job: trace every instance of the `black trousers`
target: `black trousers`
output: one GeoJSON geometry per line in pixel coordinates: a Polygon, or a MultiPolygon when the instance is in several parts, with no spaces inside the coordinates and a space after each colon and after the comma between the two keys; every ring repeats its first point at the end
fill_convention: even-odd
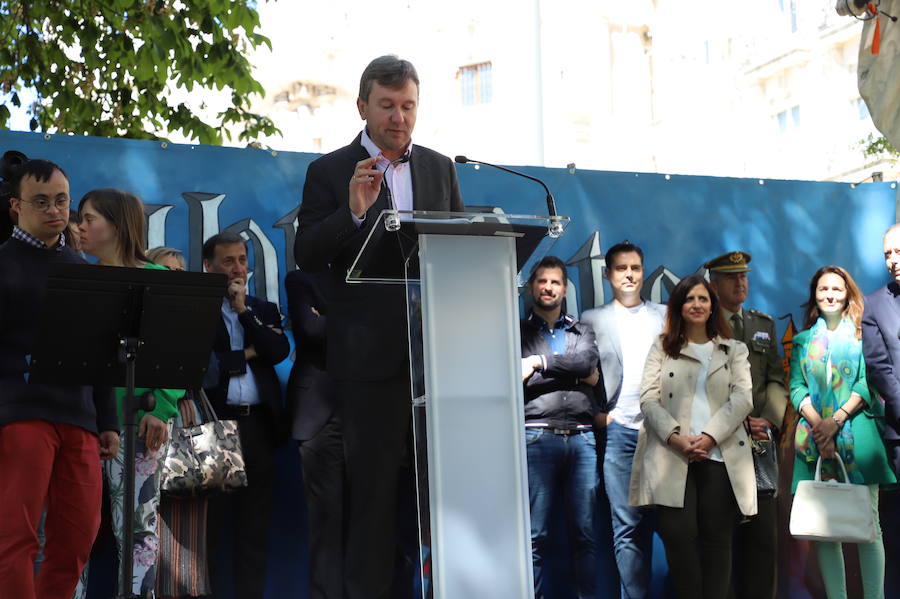
{"type": "Polygon", "coordinates": [[[274,486],[276,478],[276,467],[274,457],[276,446],[274,420],[268,406],[259,406],[245,417],[226,412],[220,418],[237,420],[248,479],[248,486],[233,493],[212,495],[209,500],[207,529],[208,555],[213,597],[217,596],[216,584],[228,579],[236,599],[262,599],[265,586],[268,537],[274,486]],[[234,531],[233,564],[225,564],[217,556],[221,538],[228,528],[234,531]],[[216,569],[222,569],[231,575],[222,576],[216,569]]]}
{"type": "Polygon", "coordinates": [[[342,428],[340,415],[335,411],[320,431],[312,438],[301,443],[300,450],[308,515],[310,563],[310,599],[341,599],[343,592],[343,542],[345,530],[344,483],[344,458],[342,428]]]}
{"type": "Polygon", "coordinates": [[[736,527],[734,542],[734,596],[738,599],[775,599],[777,585],[777,561],[778,557],[777,544],[777,500],[772,493],[758,495],[758,513],[736,527]]]}
{"type": "Polygon", "coordinates": [[[664,544],[671,578],[679,599],[725,599],[729,591],[732,562],[732,542],[734,529],[739,515],[736,501],[724,463],[709,460],[689,464],[683,508],[659,507],[658,512],[659,533],[664,544]]]}
{"type": "Polygon", "coordinates": [[[409,376],[405,372],[390,379],[372,382],[337,381],[339,407],[343,428],[346,469],[346,538],[344,568],[344,598],[349,599],[396,599],[412,595],[412,567],[415,563],[417,519],[415,509],[414,475],[409,450],[411,411],[409,376]]]}

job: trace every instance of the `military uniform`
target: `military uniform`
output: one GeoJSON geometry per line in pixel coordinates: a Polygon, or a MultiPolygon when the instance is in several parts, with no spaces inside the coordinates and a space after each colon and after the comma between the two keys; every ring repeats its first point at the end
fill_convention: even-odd
{"type": "MultiPolygon", "coordinates": [[[[788,393],[785,386],[782,362],[778,353],[775,323],[772,317],[764,313],[742,307],[736,319],[728,310],[723,309],[724,316],[733,330],[734,338],[745,343],[748,348],[752,382],[753,408],[750,416],[767,419],[775,428],[781,428],[788,400],[788,393]]],[[[735,564],[735,596],[741,598],[775,597],[777,582],[777,502],[773,494],[758,495],[758,514],[739,526],[735,535],[735,554],[741,557],[735,564]]],[[[751,255],[745,252],[730,252],[703,264],[711,273],[740,273],[750,271],[751,255]]]]}
{"type": "MultiPolygon", "coordinates": [[[[788,394],[785,386],[783,364],[777,350],[777,339],[774,320],[771,316],[760,311],[741,309],[741,317],[743,328],[742,335],[734,337],[748,345],[753,394],[753,409],[751,416],[766,419],[777,428],[781,428],[788,400],[788,394]]],[[[723,309],[727,319],[732,315],[723,309]]]]}

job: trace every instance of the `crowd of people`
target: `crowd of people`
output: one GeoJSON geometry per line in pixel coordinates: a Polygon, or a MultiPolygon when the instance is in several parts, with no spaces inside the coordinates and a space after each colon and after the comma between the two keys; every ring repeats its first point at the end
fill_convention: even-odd
{"type": "MultiPolygon", "coordinates": [[[[898,374],[893,365],[899,356],[900,225],[893,225],[884,235],[884,257],[893,281],[865,299],[850,274],[840,266],[823,266],[810,279],[803,330],[794,336],[788,386],[777,350],[774,323],[768,315],[746,308],[750,254],[733,251],[706,262],[710,280],[696,274],[683,278],[671,291],[666,306],[642,300],[643,250],[626,241],[607,250],[605,275],[613,292],[613,300],[576,318],[561,311],[567,279],[564,262],[552,256],[540,261],[528,282],[533,304],[522,324],[523,376],[526,386],[525,414],[536,597],[544,596],[542,566],[545,561],[546,507],[554,493],[564,498],[578,597],[595,597],[596,571],[593,513],[601,476],[612,517],[613,542],[623,597],[650,597],[653,530],[658,533],[664,545],[672,587],[679,598],[776,597],[778,549],[777,486],[760,488],[752,451],[755,443],[787,439],[794,448],[792,494],[801,480],[813,480],[820,457],[825,477],[840,477],[836,457],[841,457],[851,483],[868,486],[871,510],[877,527],[873,541],[857,544],[864,597],[884,597],[885,557],[878,511],[879,489],[896,485],[898,374]],[[591,431],[607,443],[598,458],[591,431]]],[[[815,550],[828,599],[848,597],[842,543],[815,541],[815,550]]]]}
{"type": "MultiPolygon", "coordinates": [[[[8,152],[0,171],[8,200],[9,238],[0,248],[0,461],[5,483],[0,492],[0,595],[19,598],[62,599],[85,596],[89,555],[100,525],[102,490],[106,489],[119,556],[129,551],[134,564],[132,581],[119,580],[119,593],[145,597],[214,596],[211,580],[226,581],[236,597],[260,599],[265,589],[269,524],[276,481],[275,450],[290,436],[299,442],[309,526],[310,598],[412,598],[414,569],[419,558],[411,443],[409,366],[403,286],[347,284],[345,275],[383,208],[464,212],[454,166],[448,158],[411,142],[419,98],[419,78],[411,64],[392,55],[375,58],[362,73],[357,107],[366,125],[351,144],[311,162],[303,191],[295,249],[298,268],[285,279],[290,327],[296,349],[285,398],[274,367],[288,357],[290,347],[277,305],[247,293],[248,253],[243,237],[224,231],[204,240],[203,269],[227,278],[204,389],[218,417],[237,421],[249,485],[233,493],[179,499],[160,493],[160,477],[172,428],[201,420],[193,390],[137,389],[156,398],[154,409],[139,413],[135,464],[124,464],[123,388],[29,382],[29,359],[36,346],[51,263],[85,263],[90,255],[99,266],[184,270],[184,257],[174,248],[146,248],[144,208],[138,197],[116,189],[92,189],[73,207],[66,171],[52,162],[8,152]],[[232,563],[223,564],[217,551],[225,533],[234,535],[232,563]],[[133,466],[137,477],[134,497],[124,497],[124,472],[133,466]],[[125,501],[135,504],[134,522],[122,522],[125,501]],[[125,526],[133,527],[134,547],[123,547],[125,526]]],[[[737,250],[706,261],[709,278],[694,274],[677,283],[664,306],[643,299],[644,253],[628,240],[608,248],[604,262],[613,300],[578,317],[565,313],[566,263],[548,255],[531,272],[521,333],[525,431],[535,595],[545,597],[551,505],[562,500],[571,551],[572,583],[579,597],[597,597],[597,501],[608,500],[622,597],[649,598],[654,531],[661,537],[677,597],[775,597],[777,585],[778,523],[774,489],[760,488],[753,453],[756,444],[794,439],[793,485],[812,478],[821,459],[827,476],[840,456],[852,483],[867,485],[877,523],[879,488],[895,484],[900,447],[900,276],[900,224],[884,235],[884,258],[893,282],[865,298],[847,270],[825,265],[810,278],[803,331],[795,336],[787,385],[772,317],[747,307],[751,255],[737,250]]],[[[841,543],[818,542],[815,550],[829,599],[848,596],[841,543]]],[[[874,541],[858,545],[865,597],[883,597],[885,559],[880,527],[874,541]]]]}

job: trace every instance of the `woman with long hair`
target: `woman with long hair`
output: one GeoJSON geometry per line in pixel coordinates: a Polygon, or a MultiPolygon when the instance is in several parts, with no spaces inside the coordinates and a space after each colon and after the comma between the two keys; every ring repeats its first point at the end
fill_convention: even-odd
{"type": "Polygon", "coordinates": [[[739,514],[752,515],[757,511],[756,481],[749,440],[742,423],[752,408],[751,382],[747,347],[732,338],[709,283],[700,275],[692,275],[679,282],[670,294],[664,332],[651,349],[645,365],[640,402],[645,421],[640,431],[632,471],[630,503],[637,506],[657,506],[659,532],[665,547],[672,582],[680,598],[723,599],[729,593],[732,537],[739,514]]]}
{"type": "MultiPolygon", "coordinates": [[[[159,551],[156,587],[157,596],[163,599],[172,599],[180,597],[198,597],[210,594],[207,560],[207,524],[208,502],[206,495],[179,497],[163,494],[159,507],[159,551]]],[[[185,271],[186,267],[183,253],[177,249],[161,246],[147,250],[146,255],[149,260],[170,270],[185,271]]],[[[192,393],[188,392],[178,403],[179,413],[174,422],[175,427],[193,426],[201,423],[200,412],[192,393]]]]}
{"type": "MultiPolygon", "coordinates": [[[[160,471],[169,435],[170,422],[178,413],[177,401],[185,394],[183,390],[153,389],[137,388],[134,393],[138,396],[151,392],[155,397],[156,407],[150,412],[138,411],[139,428],[135,446],[136,456],[134,467],[136,472],[135,497],[127,499],[135,503],[133,559],[134,566],[132,588],[123,591],[123,581],[119,580],[119,594],[133,594],[143,597],[153,592],[156,582],[156,566],[158,554],[157,514],[160,497],[160,471]]],[[[79,209],[82,250],[98,259],[98,264],[103,266],[166,269],[149,261],[144,250],[145,228],[143,204],[135,195],[117,189],[97,189],[88,192],[81,200],[79,209]]],[[[123,519],[124,504],[125,450],[114,459],[105,463],[105,473],[108,481],[113,528],[120,556],[123,555],[124,524],[123,519]]],[[[116,390],[121,430],[124,388],[116,390]]],[[[125,439],[123,431],[121,435],[124,445],[125,439]]]]}
{"type": "MultiPolygon", "coordinates": [[[[829,476],[836,475],[836,456],[842,460],[852,483],[869,485],[874,520],[878,523],[878,485],[896,483],[877,424],[883,417],[883,409],[879,401],[871,396],[867,382],[861,342],[862,293],[848,272],[839,266],[824,266],[815,273],[810,281],[804,329],[793,338],[790,384],[792,404],[800,414],[794,437],[795,457],[792,493],[800,480],[813,480],[818,459],[823,459],[823,471],[829,476]]],[[[878,524],[876,540],[857,545],[865,598],[883,597],[885,556],[880,528],[878,524]]],[[[828,599],[847,598],[846,581],[841,543],[816,541],[815,547],[828,599]]]]}

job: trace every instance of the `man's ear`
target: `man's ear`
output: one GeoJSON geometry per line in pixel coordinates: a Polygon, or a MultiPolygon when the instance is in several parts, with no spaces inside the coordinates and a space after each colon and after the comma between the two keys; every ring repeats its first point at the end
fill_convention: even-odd
{"type": "Polygon", "coordinates": [[[20,208],[20,200],[14,197],[10,197],[8,201],[9,201],[9,207],[18,217],[20,208]]]}
{"type": "Polygon", "coordinates": [[[358,111],[362,120],[367,120],[366,113],[366,102],[361,99],[362,98],[357,98],[356,104],[357,104],[358,111]]]}
{"type": "Polygon", "coordinates": [[[203,268],[204,272],[210,272],[210,265],[208,260],[204,259],[203,262],[203,268]]]}

